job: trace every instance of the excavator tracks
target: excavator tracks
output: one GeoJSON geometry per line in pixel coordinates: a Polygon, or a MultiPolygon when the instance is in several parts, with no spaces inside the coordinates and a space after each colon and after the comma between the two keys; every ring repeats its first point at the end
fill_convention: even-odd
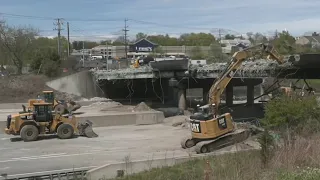
{"type": "Polygon", "coordinates": [[[208,153],[224,147],[228,146],[245,141],[250,135],[250,130],[246,129],[236,129],[236,130],[232,132],[225,135],[221,136],[216,139],[210,140],[201,141],[199,142],[195,145],[195,149],[196,153],[200,154],[203,153],[208,153]]]}

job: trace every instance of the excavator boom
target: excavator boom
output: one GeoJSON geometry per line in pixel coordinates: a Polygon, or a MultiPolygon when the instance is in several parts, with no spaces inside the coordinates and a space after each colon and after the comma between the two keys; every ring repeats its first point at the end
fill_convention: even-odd
{"type": "Polygon", "coordinates": [[[274,60],[276,60],[279,64],[283,64],[284,63],[283,59],[272,46],[268,44],[259,44],[254,46],[246,48],[242,50],[235,53],[234,54],[231,61],[228,65],[224,72],[220,75],[220,77],[216,79],[214,83],[211,87],[209,93],[209,105],[212,112],[215,116],[217,115],[219,110],[218,110],[220,102],[220,97],[224,90],[245,60],[251,57],[255,57],[259,52],[261,54],[259,55],[268,54],[267,59],[274,60]],[[212,106],[213,104],[214,108],[212,106]]]}

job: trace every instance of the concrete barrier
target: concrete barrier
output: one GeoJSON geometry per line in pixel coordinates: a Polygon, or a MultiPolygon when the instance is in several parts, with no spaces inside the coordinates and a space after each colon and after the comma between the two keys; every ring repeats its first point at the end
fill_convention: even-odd
{"type": "Polygon", "coordinates": [[[123,125],[135,125],[133,124],[140,125],[149,125],[153,124],[162,123],[164,119],[164,116],[162,112],[156,111],[149,111],[145,112],[134,112],[118,113],[101,115],[91,116],[78,116],[78,117],[80,121],[89,120],[93,122],[93,126],[96,127],[116,126],[123,125]]]}
{"type": "Polygon", "coordinates": [[[220,155],[230,153],[235,153],[243,151],[252,151],[257,149],[248,149],[246,150],[240,150],[228,151],[216,152],[205,154],[201,154],[188,156],[184,156],[169,158],[163,158],[148,160],[144,160],[129,162],[118,163],[112,164],[107,164],[103,166],[92,169],[88,171],[87,170],[86,176],[87,180],[94,180],[109,179],[116,178],[118,174],[118,171],[123,171],[124,175],[128,175],[141,172],[147,170],[149,170],[153,168],[157,168],[167,166],[171,166],[182,163],[199,158],[203,158],[209,156],[216,155],[220,155]]]}

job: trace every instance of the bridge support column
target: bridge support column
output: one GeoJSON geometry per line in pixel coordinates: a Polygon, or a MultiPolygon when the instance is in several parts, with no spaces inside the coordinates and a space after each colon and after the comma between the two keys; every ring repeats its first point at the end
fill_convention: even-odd
{"type": "Polygon", "coordinates": [[[204,104],[208,104],[209,103],[209,99],[208,94],[210,90],[210,86],[207,86],[203,87],[203,102],[204,104]]]}
{"type": "Polygon", "coordinates": [[[233,84],[229,83],[226,88],[225,90],[226,98],[226,105],[228,106],[232,106],[233,104],[233,84]]]}
{"type": "Polygon", "coordinates": [[[171,95],[170,96],[170,100],[172,97],[172,102],[174,102],[174,103],[178,108],[182,110],[186,110],[187,106],[186,93],[186,86],[181,82],[179,83],[178,79],[172,78],[169,81],[169,90],[171,95]]]}
{"type": "Polygon", "coordinates": [[[187,109],[186,96],[186,89],[184,89],[180,88],[178,92],[178,108],[181,110],[185,110],[187,109]]]}
{"type": "Polygon", "coordinates": [[[254,85],[247,85],[247,104],[250,105],[254,104],[254,85]]]}

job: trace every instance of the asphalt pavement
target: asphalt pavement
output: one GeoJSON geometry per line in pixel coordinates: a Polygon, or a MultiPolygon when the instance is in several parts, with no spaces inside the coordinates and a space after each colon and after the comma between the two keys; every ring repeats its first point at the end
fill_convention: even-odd
{"type": "Polygon", "coordinates": [[[66,169],[81,168],[92,168],[106,164],[138,160],[151,160],[154,158],[166,158],[189,155],[188,153],[180,148],[180,139],[185,135],[189,133],[188,129],[183,129],[180,127],[174,127],[167,125],[158,124],[156,125],[134,126],[118,126],[95,128],[93,129],[100,136],[96,138],[76,137],[72,139],[61,140],[54,136],[48,136],[41,138],[37,141],[31,142],[24,142],[17,137],[11,136],[4,134],[0,134],[0,174],[15,175],[26,175],[34,173],[49,172],[66,169]]]}

